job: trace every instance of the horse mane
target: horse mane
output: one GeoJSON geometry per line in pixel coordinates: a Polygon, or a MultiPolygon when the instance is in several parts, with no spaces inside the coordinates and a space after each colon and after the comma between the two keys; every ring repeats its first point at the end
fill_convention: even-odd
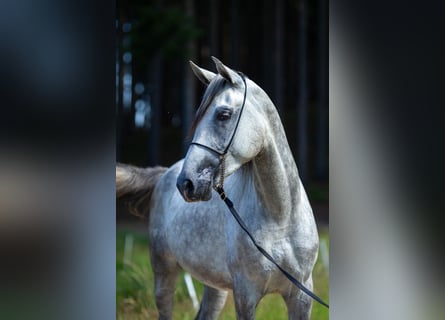
{"type": "Polygon", "coordinates": [[[199,123],[203,117],[210,105],[213,100],[222,89],[227,82],[226,78],[220,77],[215,77],[210,83],[207,88],[205,92],[199,108],[197,109],[195,117],[191,125],[191,128],[188,136],[192,137],[199,123]]]}

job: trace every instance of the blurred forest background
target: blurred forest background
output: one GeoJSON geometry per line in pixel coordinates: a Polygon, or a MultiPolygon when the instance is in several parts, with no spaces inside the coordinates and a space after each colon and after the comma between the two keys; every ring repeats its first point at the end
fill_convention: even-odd
{"type": "Polygon", "coordinates": [[[191,72],[188,61],[192,60],[200,66],[215,72],[210,56],[216,56],[225,64],[244,73],[266,91],[278,109],[303,182],[308,190],[317,220],[328,221],[328,6],[327,0],[227,0],[118,0],[117,5],[116,36],[116,98],[117,114],[116,155],[117,161],[142,166],[164,165],[169,166],[184,156],[188,146],[187,133],[205,88],[191,72]]]}

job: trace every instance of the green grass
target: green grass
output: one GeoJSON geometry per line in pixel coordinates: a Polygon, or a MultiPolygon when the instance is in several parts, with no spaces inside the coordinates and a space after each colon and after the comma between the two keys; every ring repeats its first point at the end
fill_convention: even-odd
{"type": "MultiPolygon", "coordinates": [[[[157,319],[158,314],[156,309],[153,291],[153,275],[151,270],[148,249],[148,241],[145,235],[118,228],[116,248],[116,283],[117,289],[116,294],[117,320],[136,320],[157,319]],[[134,238],[131,260],[130,264],[123,263],[125,235],[130,233],[134,238]]],[[[257,309],[256,319],[272,319],[276,320],[287,319],[287,311],[283,299],[278,295],[268,295],[261,300],[257,309]]],[[[185,285],[184,278],[180,276],[176,287],[173,320],[185,320],[194,319],[195,313],[185,285]]],[[[329,275],[327,270],[323,267],[319,257],[313,273],[315,293],[321,297],[324,301],[328,301],[329,289],[329,275]]],[[[233,297],[230,293],[219,319],[224,320],[235,320],[235,313],[233,297]]],[[[328,310],[314,301],[311,320],[323,320],[328,319],[328,310]]],[[[204,286],[193,279],[199,300],[202,296],[204,286]]],[[[329,236],[327,231],[321,230],[320,239],[326,242],[329,249],[329,236]]]]}

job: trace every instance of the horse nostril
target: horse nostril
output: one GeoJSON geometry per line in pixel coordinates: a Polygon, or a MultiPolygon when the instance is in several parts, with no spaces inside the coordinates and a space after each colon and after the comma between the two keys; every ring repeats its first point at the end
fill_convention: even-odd
{"type": "Polygon", "coordinates": [[[186,195],[191,195],[194,190],[194,186],[191,180],[180,176],[177,181],[177,183],[176,185],[181,194],[186,195]]]}
{"type": "Polygon", "coordinates": [[[193,192],[194,188],[192,181],[188,179],[185,179],[183,182],[183,188],[182,188],[184,192],[185,192],[190,195],[193,192]]]}

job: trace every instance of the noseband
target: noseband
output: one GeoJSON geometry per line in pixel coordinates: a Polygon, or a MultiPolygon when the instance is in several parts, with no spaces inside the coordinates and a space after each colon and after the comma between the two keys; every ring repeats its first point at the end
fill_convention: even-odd
{"type": "Polygon", "coordinates": [[[239,113],[238,118],[230,139],[228,143],[222,152],[215,149],[209,146],[193,141],[189,145],[195,145],[201,147],[218,155],[220,159],[220,180],[218,184],[213,187],[217,191],[223,189],[224,184],[225,172],[225,157],[232,143],[240,122],[241,116],[243,112],[246,100],[247,90],[247,86],[244,73],[238,72],[242,79],[244,83],[244,96],[242,105],[239,113]]]}

